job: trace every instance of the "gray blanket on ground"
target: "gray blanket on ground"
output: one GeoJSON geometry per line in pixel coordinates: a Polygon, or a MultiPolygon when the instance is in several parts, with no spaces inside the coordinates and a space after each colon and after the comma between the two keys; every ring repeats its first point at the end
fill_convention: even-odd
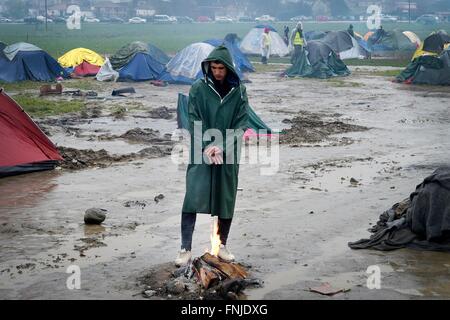
{"type": "Polygon", "coordinates": [[[348,243],[349,247],[353,249],[365,249],[370,248],[387,251],[407,247],[426,250],[441,251],[446,251],[450,252],[450,166],[446,166],[439,168],[424,180],[408,198],[397,204],[382,214],[376,226],[369,230],[374,234],[368,239],[362,239],[358,241],[348,243]]]}

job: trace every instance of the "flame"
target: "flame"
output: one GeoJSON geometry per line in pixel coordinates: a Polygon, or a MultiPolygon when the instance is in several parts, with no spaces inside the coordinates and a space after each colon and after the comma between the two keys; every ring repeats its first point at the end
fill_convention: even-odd
{"type": "Polygon", "coordinates": [[[218,231],[218,218],[216,217],[214,217],[212,223],[211,234],[210,238],[211,242],[211,247],[210,254],[217,256],[219,249],[221,243],[220,238],[218,231]]]}

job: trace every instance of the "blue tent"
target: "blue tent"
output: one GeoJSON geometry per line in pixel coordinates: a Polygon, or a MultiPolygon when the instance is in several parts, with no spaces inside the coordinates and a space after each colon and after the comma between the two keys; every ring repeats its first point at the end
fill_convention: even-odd
{"type": "Polygon", "coordinates": [[[37,81],[53,81],[60,76],[65,78],[69,76],[67,72],[60,66],[56,60],[52,58],[49,54],[41,50],[37,51],[18,51],[11,61],[0,50],[0,81],[11,82],[15,82],[28,80],[37,81]]]}
{"type": "Polygon", "coordinates": [[[150,55],[145,53],[139,52],[124,66],[119,70],[119,77],[118,81],[139,81],[154,80],[158,78],[163,71],[165,66],[150,55]]]}
{"type": "MultiPolygon", "coordinates": [[[[215,47],[224,44],[230,52],[236,67],[238,73],[252,72],[256,71],[253,66],[247,57],[239,48],[239,40],[235,34],[228,34],[224,40],[220,39],[212,39],[206,40],[203,42],[210,44],[215,47]]],[[[240,73],[239,76],[241,79],[243,78],[240,73]]]]}
{"type": "Polygon", "coordinates": [[[148,46],[148,50],[151,57],[160,63],[164,65],[166,65],[170,60],[170,59],[167,55],[167,54],[157,47],[149,43],[148,46]]]}

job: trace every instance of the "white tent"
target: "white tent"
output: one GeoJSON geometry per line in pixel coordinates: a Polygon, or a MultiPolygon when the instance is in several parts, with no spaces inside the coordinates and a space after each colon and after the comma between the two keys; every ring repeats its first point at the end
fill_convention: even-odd
{"type": "MultiPolygon", "coordinates": [[[[260,55],[262,52],[261,45],[261,41],[262,35],[266,26],[257,26],[250,30],[248,34],[244,38],[241,43],[240,46],[241,51],[246,54],[251,54],[260,55]]],[[[267,26],[269,29],[269,35],[271,39],[270,55],[274,55],[282,57],[289,54],[289,50],[281,36],[278,34],[274,28],[267,26]]]]}
{"type": "Polygon", "coordinates": [[[202,61],[206,59],[215,47],[206,43],[193,43],[180,51],[167,63],[165,71],[160,77],[160,80],[166,81],[172,83],[192,83],[202,75],[201,65],[202,61]]]}

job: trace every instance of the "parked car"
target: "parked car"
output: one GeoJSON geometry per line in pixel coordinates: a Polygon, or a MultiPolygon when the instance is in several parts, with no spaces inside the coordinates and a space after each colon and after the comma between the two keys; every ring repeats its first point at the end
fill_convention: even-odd
{"type": "Polygon", "coordinates": [[[269,15],[262,15],[262,16],[255,18],[255,21],[262,22],[275,22],[276,18],[269,15]]]}
{"type": "Polygon", "coordinates": [[[316,16],[316,21],[323,22],[329,21],[331,19],[327,16],[319,15],[321,16],[316,16]]]}
{"type": "Polygon", "coordinates": [[[175,17],[170,16],[166,15],[154,15],[152,19],[153,22],[156,23],[173,23],[177,22],[177,18],[175,17]]]}
{"type": "Polygon", "coordinates": [[[416,22],[419,23],[426,25],[434,25],[439,23],[439,17],[435,15],[430,14],[426,14],[421,16],[416,19],[416,22]]]}
{"type": "Polygon", "coordinates": [[[300,16],[296,16],[289,19],[290,21],[295,22],[303,21],[307,21],[312,19],[312,17],[308,17],[303,15],[298,15],[300,16]]]}
{"type": "Polygon", "coordinates": [[[194,21],[193,19],[187,16],[176,16],[177,22],[182,23],[193,23],[194,21]]]}
{"type": "Polygon", "coordinates": [[[233,19],[229,17],[225,16],[218,16],[216,17],[215,18],[215,22],[222,23],[232,23],[233,21],[233,19]]]}
{"type": "Polygon", "coordinates": [[[9,23],[13,22],[11,19],[3,17],[0,17],[0,23],[9,23]]]}
{"type": "MultiPolygon", "coordinates": [[[[41,22],[45,23],[46,19],[44,16],[40,16],[40,15],[35,18],[40,22],[41,22]]],[[[53,21],[53,20],[47,17],[47,23],[52,23],[53,21]]]]}
{"type": "Polygon", "coordinates": [[[110,20],[110,22],[115,23],[124,23],[125,21],[124,19],[117,17],[111,17],[110,20]]]}
{"type": "Polygon", "coordinates": [[[381,21],[384,22],[396,22],[398,21],[398,17],[394,16],[381,14],[381,21]]]}
{"type": "Polygon", "coordinates": [[[96,18],[94,18],[86,17],[84,20],[84,22],[91,23],[96,23],[100,22],[100,20],[96,18]]]}
{"type": "Polygon", "coordinates": [[[196,18],[197,22],[210,22],[213,20],[207,16],[200,16],[196,18]]]}
{"type": "Polygon", "coordinates": [[[238,18],[238,21],[241,22],[253,22],[254,20],[253,18],[246,16],[242,16],[238,18]]]}
{"type": "Polygon", "coordinates": [[[147,20],[139,17],[135,17],[131,18],[127,21],[131,24],[142,24],[147,22],[147,20]]]}
{"type": "Polygon", "coordinates": [[[62,17],[52,17],[50,18],[54,21],[52,22],[59,23],[66,23],[66,19],[62,17]]]}

